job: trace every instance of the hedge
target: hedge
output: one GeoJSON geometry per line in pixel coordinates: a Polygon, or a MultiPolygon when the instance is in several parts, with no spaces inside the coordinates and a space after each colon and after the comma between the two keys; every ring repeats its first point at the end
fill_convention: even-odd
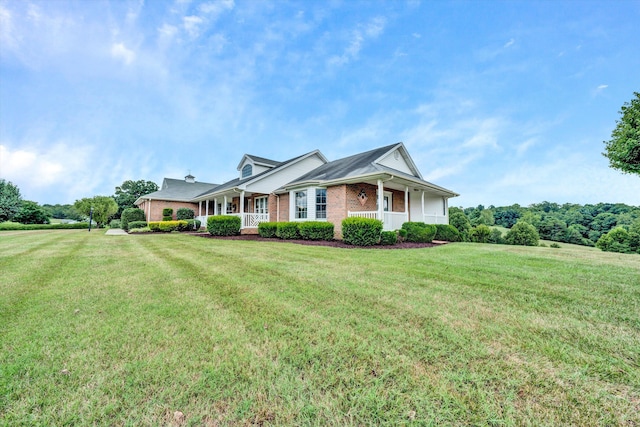
{"type": "Polygon", "coordinates": [[[179,220],[186,220],[193,219],[195,218],[195,214],[194,210],[187,208],[178,208],[176,214],[176,219],[179,220]]]}
{"type": "Polygon", "coordinates": [[[157,221],[149,222],[148,225],[151,230],[155,232],[167,232],[178,231],[186,229],[187,225],[187,221],[181,220],[179,221],[157,221]]]}
{"type": "Polygon", "coordinates": [[[215,216],[210,216],[207,221],[207,229],[210,234],[214,236],[228,236],[235,235],[239,234],[241,226],[241,218],[237,216],[225,215],[217,215],[215,216]]]}
{"type": "Polygon", "coordinates": [[[342,220],[342,226],[343,242],[356,246],[372,246],[377,244],[380,240],[383,225],[381,221],[376,219],[353,217],[342,220]]]}
{"type": "Polygon", "coordinates": [[[128,208],[124,209],[121,215],[121,228],[128,231],[128,223],[135,221],[146,221],[146,217],[144,211],[138,208],[128,208]]]}
{"type": "Polygon", "coordinates": [[[273,222],[261,222],[258,226],[258,233],[261,237],[266,238],[272,238],[276,237],[277,225],[279,223],[273,222]]]}
{"type": "Polygon", "coordinates": [[[380,241],[380,245],[393,245],[397,244],[398,238],[398,233],[395,231],[382,231],[381,234],[380,241]]]}
{"type": "Polygon", "coordinates": [[[145,221],[132,221],[128,223],[128,230],[147,227],[147,222],[145,221]]]}
{"type": "Polygon", "coordinates": [[[187,219],[187,230],[184,231],[194,231],[200,230],[201,226],[201,221],[197,219],[187,219]]]}
{"type": "Polygon", "coordinates": [[[296,239],[300,238],[299,227],[298,229],[299,223],[295,222],[277,222],[276,236],[282,239],[296,239]]]}
{"type": "Polygon", "coordinates": [[[163,216],[162,222],[163,221],[172,221],[173,219],[173,217],[171,216],[163,216]]]}
{"type": "Polygon", "coordinates": [[[301,238],[307,240],[324,240],[328,241],[333,240],[334,236],[334,226],[331,222],[312,221],[307,222],[302,222],[298,224],[298,228],[299,232],[301,238]]]}
{"type": "Polygon", "coordinates": [[[406,230],[407,234],[406,241],[410,242],[423,243],[431,243],[436,234],[436,228],[434,225],[426,224],[422,222],[406,222],[402,225],[402,229],[406,230]]]}
{"type": "Polygon", "coordinates": [[[163,217],[171,216],[172,218],[173,214],[173,209],[171,208],[163,208],[162,213],[163,217]]]}
{"type": "Polygon", "coordinates": [[[434,240],[446,241],[451,242],[456,242],[460,241],[460,234],[458,230],[453,226],[449,224],[436,224],[436,233],[434,237],[434,240]]]}
{"type": "Polygon", "coordinates": [[[84,222],[75,223],[59,224],[24,224],[13,222],[6,222],[0,223],[0,231],[28,230],[35,230],[58,229],[88,229],[89,224],[84,222]]]}

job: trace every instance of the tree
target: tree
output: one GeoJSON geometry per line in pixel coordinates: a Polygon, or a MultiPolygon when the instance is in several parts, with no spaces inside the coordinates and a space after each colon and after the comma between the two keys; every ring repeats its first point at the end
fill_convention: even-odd
{"type": "Polygon", "coordinates": [[[518,221],[507,233],[505,239],[506,243],[512,245],[537,246],[539,239],[539,235],[535,227],[529,223],[522,221],[518,221]]]}
{"type": "Polygon", "coordinates": [[[159,190],[159,186],[153,182],[142,180],[135,181],[129,180],[125,180],[121,186],[116,187],[114,198],[119,208],[116,216],[120,217],[124,209],[129,208],[135,208],[134,204],[137,199],[142,196],[159,190]]]}
{"type": "Polygon", "coordinates": [[[450,224],[454,227],[459,231],[461,240],[468,241],[469,237],[469,233],[471,230],[471,225],[466,215],[460,210],[452,212],[450,209],[449,219],[450,217],[450,224]]]}
{"type": "Polygon", "coordinates": [[[74,208],[80,213],[89,218],[91,214],[91,210],[93,209],[92,217],[99,227],[104,225],[112,215],[118,212],[118,205],[112,197],[104,196],[95,196],[91,198],[85,198],[78,200],[74,203],[74,208]]]}
{"type": "Polygon", "coordinates": [[[54,205],[48,204],[43,204],[42,207],[48,211],[51,218],[76,220],[78,221],[82,220],[82,216],[78,214],[72,205],[68,204],[62,205],[58,204],[54,205]]]}
{"type": "Polygon", "coordinates": [[[616,121],[616,127],[612,132],[610,141],[604,141],[605,145],[605,152],[602,154],[610,160],[610,167],[621,171],[624,173],[640,174],[640,93],[634,92],[635,98],[630,103],[626,102],[620,109],[621,119],[616,121]]]}
{"type": "Polygon", "coordinates": [[[45,224],[49,223],[50,215],[48,211],[37,203],[32,201],[23,201],[20,209],[18,213],[14,216],[14,221],[24,224],[45,224]]]}
{"type": "Polygon", "coordinates": [[[0,222],[9,221],[19,212],[21,206],[22,200],[18,187],[11,182],[8,182],[4,179],[0,179],[0,222]]]}

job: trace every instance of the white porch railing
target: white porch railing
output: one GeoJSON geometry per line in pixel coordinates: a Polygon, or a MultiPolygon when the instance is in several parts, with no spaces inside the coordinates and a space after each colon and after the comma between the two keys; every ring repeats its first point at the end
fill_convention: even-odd
{"type": "MultiPolygon", "coordinates": [[[[391,212],[385,211],[383,214],[383,230],[390,231],[400,229],[403,223],[408,221],[408,217],[407,213],[403,212],[391,212]]],[[[374,219],[378,219],[378,211],[348,211],[348,217],[357,217],[374,219]]]]}
{"type": "Polygon", "coordinates": [[[245,213],[243,214],[234,214],[242,219],[242,223],[241,228],[257,228],[260,222],[269,222],[269,213],[245,213]]]}
{"type": "MultiPolygon", "coordinates": [[[[241,224],[241,228],[257,228],[260,222],[269,222],[269,214],[247,213],[243,214],[237,213],[239,214],[227,214],[230,215],[234,215],[240,217],[242,221],[241,224]]],[[[207,220],[209,216],[204,215],[202,216],[198,216],[195,218],[201,220],[201,226],[206,228],[207,224],[207,220]]]]}

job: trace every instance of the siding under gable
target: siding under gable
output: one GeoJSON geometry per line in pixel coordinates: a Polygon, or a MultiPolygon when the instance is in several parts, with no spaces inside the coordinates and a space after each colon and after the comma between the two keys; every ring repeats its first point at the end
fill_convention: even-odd
{"type": "Polygon", "coordinates": [[[257,182],[247,185],[246,191],[265,194],[268,194],[288,183],[309,172],[325,163],[318,154],[315,154],[288,166],[286,166],[274,173],[257,181],[257,182]]]}
{"type": "Polygon", "coordinates": [[[415,176],[414,172],[406,161],[399,149],[396,149],[387,155],[378,162],[379,164],[402,172],[415,176]]]}

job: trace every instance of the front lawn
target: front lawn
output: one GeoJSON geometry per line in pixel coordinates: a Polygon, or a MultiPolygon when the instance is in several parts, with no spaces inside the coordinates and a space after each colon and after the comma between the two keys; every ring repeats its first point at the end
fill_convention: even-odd
{"type": "Polygon", "coordinates": [[[562,244],[560,249],[459,243],[424,249],[382,251],[304,246],[278,242],[227,241],[176,234],[157,235],[105,236],[103,230],[4,231],[0,236],[0,425],[383,425],[640,425],[640,256],[604,252],[562,244]]]}

